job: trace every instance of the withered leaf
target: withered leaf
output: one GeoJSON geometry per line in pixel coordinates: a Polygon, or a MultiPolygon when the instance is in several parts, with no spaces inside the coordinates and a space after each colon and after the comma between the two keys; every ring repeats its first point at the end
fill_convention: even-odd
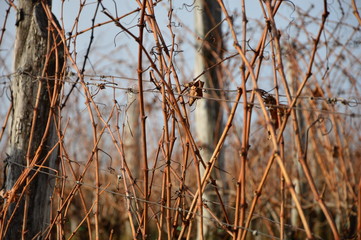
{"type": "Polygon", "coordinates": [[[203,90],[204,82],[199,80],[197,80],[197,81],[189,83],[188,86],[190,87],[189,96],[189,104],[191,107],[193,103],[199,98],[203,97],[203,90]]]}
{"type": "Polygon", "coordinates": [[[260,89],[256,89],[261,95],[264,102],[267,106],[266,106],[268,109],[270,113],[271,119],[274,125],[275,130],[277,130],[279,128],[280,124],[278,117],[279,114],[281,117],[282,118],[285,114],[287,111],[286,106],[282,104],[277,105],[277,102],[275,98],[270,94],[264,90],[260,89]]]}
{"type": "Polygon", "coordinates": [[[287,106],[283,104],[279,104],[277,108],[273,108],[273,107],[269,109],[270,111],[271,119],[274,124],[274,127],[276,131],[279,127],[281,123],[279,122],[278,115],[281,117],[281,121],[285,115],[287,111],[287,106]]]}

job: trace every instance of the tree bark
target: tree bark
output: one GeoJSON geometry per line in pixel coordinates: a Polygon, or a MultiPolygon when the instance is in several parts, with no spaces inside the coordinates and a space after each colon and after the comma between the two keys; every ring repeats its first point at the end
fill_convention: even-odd
{"type": "MultiPolygon", "coordinates": [[[[16,27],[17,25],[15,45],[14,68],[15,74],[11,81],[11,88],[13,109],[11,113],[10,138],[6,169],[5,192],[16,191],[15,195],[21,198],[14,200],[9,198],[5,205],[5,227],[8,223],[8,229],[3,228],[2,237],[6,239],[40,239],[50,222],[50,200],[54,187],[55,174],[58,167],[58,150],[56,146],[58,141],[56,129],[56,121],[58,117],[58,93],[61,86],[60,77],[64,67],[63,47],[56,30],[51,32],[52,24],[49,20],[43,6],[51,7],[49,2],[40,1],[19,0],[16,27]],[[25,187],[25,194],[21,195],[25,187]]],[[[56,23],[55,17],[51,16],[56,23]]]]}
{"type": "Polygon", "coordinates": [[[135,179],[139,179],[142,175],[141,169],[138,167],[141,166],[141,155],[139,147],[141,132],[140,134],[139,113],[139,102],[137,98],[137,94],[131,91],[127,93],[127,98],[128,102],[127,106],[125,123],[123,136],[123,140],[125,151],[124,149],[125,158],[133,176],[135,179]]]}
{"type": "MultiPolygon", "coordinates": [[[[141,180],[143,175],[141,167],[140,169],[142,156],[140,146],[141,138],[140,123],[139,118],[140,120],[139,100],[136,92],[130,91],[127,94],[127,103],[126,114],[124,124],[123,136],[124,152],[125,159],[132,175],[135,181],[141,180]]],[[[125,239],[133,239],[131,228],[129,226],[130,222],[129,218],[125,225],[123,224],[124,228],[123,237],[125,239]]],[[[131,207],[136,209],[136,205],[134,199],[128,202],[133,206],[131,207]]]]}
{"type": "MultiPolygon", "coordinates": [[[[197,75],[207,68],[213,65],[217,62],[217,56],[221,58],[222,41],[220,24],[221,20],[221,11],[220,7],[216,1],[195,0],[195,30],[196,34],[199,38],[196,43],[196,57],[195,74],[197,75]]],[[[222,115],[219,102],[213,100],[203,99],[198,99],[195,104],[196,130],[201,152],[202,159],[206,162],[210,160],[215,146],[219,138],[222,125],[222,115]]],[[[204,82],[204,88],[220,88],[221,72],[219,67],[214,67],[199,78],[204,82]]],[[[214,225],[211,220],[212,216],[205,210],[203,213],[203,235],[204,239],[218,239],[214,225]]],[[[213,189],[209,188],[205,192],[202,199],[211,200],[216,200],[213,189]]],[[[203,96],[206,98],[218,98],[217,91],[207,89],[203,96]]],[[[197,239],[202,239],[201,227],[198,223],[198,230],[197,239]]],[[[204,168],[200,167],[201,174],[204,174],[204,168]]],[[[221,158],[217,164],[222,167],[221,158]]],[[[211,208],[211,202],[207,205],[211,208]]]]}

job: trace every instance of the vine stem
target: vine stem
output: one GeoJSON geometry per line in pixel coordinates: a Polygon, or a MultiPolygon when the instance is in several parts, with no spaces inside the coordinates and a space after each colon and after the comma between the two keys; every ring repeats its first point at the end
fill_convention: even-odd
{"type": "Polygon", "coordinates": [[[144,0],[141,7],[141,14],[139,23],[138,52],[138,67],[137,71],[138,75],[139,95],[140,115],[141,124],[142,144],[143,161],[144,183],[144,195],[145,197],[143,213],[143,223],[142,227],[143,229],[143,239],[147,239],[146,235],[148,226],[147,222],[148,216],[148,200],[149,196],[148,189],[148,168],[147,149],[146,126],[146,119],[144,107],[143,83],[143,78],[142,76],[143,72],[143,68],[142,64],[143,60],[143,37],[145,20],[146,0],[144,0]]]}

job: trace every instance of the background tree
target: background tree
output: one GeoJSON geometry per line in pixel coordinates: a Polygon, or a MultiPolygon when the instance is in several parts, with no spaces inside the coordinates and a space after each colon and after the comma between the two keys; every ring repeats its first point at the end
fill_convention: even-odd
{"type": "MultiPolygon", "coordinates": [[[[194,12],[195,33],[197,38],[195,48],[196,52],[195,67],[194,73],[196,77],[206,69],[211,69],[197,79],[204,83],[203,96],[206,98],[197,100],[195,104],[195,126],[198,143],[201,149],[201,155],[203,160],[206,165],[211,158],[214,149],[220,137],[222,126],[222,119],[223,115],[220,102],[211,100],[219,98],[219,92],[215,89],[219,89],[222,84],[223,76],[220,66],[214,66],[218,61],[222,59],[222,48],[221,19],[222,14],[221,9],[217,1],[196,0],[194,4],[196,8],[194,12]]],[[[198,239],[218,239],[216,231],[211,220],[211,213],[204,211],[205,218],[203,222],[204,226],[198,226],[198,239]],[[203,233],[201,230],[203,227],[203,233]]],[[[203,197],[209,204],[217,198],[213,188],[209,187],[206,191],[203,197]]],[[[222,158],[219,158],[218,165],[222,170],[224,166],[222,158]]],[[[205,167],[201,167],[201,174],[204,175],[205,167]]],[[[222,180],[219,178],[218,185],[222,187],[222,180]]],[[[217,174],[213,174],[213,178],[217,179],[217,174]]],[[[218,171],[218,177],[220,176],[218,171]]]]}

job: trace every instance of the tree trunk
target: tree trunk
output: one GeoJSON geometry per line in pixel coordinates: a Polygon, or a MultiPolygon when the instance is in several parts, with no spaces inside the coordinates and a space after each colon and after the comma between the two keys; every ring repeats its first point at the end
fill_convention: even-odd
{"type": "Polygon", "coordinates": [[[127,93],[127,98],[128,102],[127,106],[125,122],[123,137],[123,141],[125,150],[124,149],[125,158],[133,176],[136,180],[140,178],[142,174],[141,169],[138,167],[141,166],[141,156],[139,146],[140,141],[141,141],[140,137],[141,133],[140,134],[139,113],[139,102],[137,98],[137,93],[131,92],[131,91],[127,93]]]}
{"type": "MultiPolygon", "coordinates": [[[[216,56],[221,57],[222,40],[221,35],[221,29],[218,25],[221,20],[221,11],[220,7],[216,1],[195,0],[195,29],[196,34],[199,38],[196,43],[196,59],[195,74],[197,75],[207,68],[213,65],[217,62],[216,56]]],[[[201,150],[202,159],[206,162],[210,161],[215,145],[219,138],[220,132],[222,125],[222,115],[219,102],[212,100],[200,99],[195,102],[196,129],[198,139],[201,150]]],[[[199,79],[204,82],[204,88],[219,88],[219,80],[221,79],[219,66],[208,71],[199,79]]],[[[203,235],[205,239],[218,239],[215,230],[217,229],[211,220],[211,216],[207,211],[203,211],[203,235]]],[[[213,189],[209,188],[202,197],[207,200],[215,200],[213,189]]],[[[217,91],[207,89],[203,97],[217,98],[217,91]]],[[[197,238],[202,240],[199,224],[197,238]]],[[[204,168],[200,166],[201,173],[203,176],[204,168]]],[[[210,201],[207,205],[213,210],[210,201]]],[[[218,161],[220,168],[222,163],[218,161]]]]}
{"type": "MultiPolygon", "coordinates": [[[[141,139],[140,122],[139,123],[140,116],[138,94],[130,90],[127,94],[127,106],[125,119],[124,124],[123,136],[124,152],[125,159],[127,163],[133,177],[135,181],[142,179],[141,158],[142,156],[140,146],[141,139]]],[[[132,239],[133,237],[132,232],[129,226],[130,222],[129,219],[123,226],[124,228],[123,239],[132,239]]],[[[136,209],[136,205],[134,200],[129,201],[132,206],[132,208],[136,209]]],[[[136,219],[132,219],[136,221],[136,219]]]]}
{"type": "MultiPolygon", "coordinates": [[[[292,96],[295,96],[297,91],[299,87],[299,79],[300,71],[297,59],[297,54],[294,49],[293,46],[289,46],[290,49],[288,51],[286,67],[286,71],[288,83],[292,96]]],[[[294,187],[299,199],[302,199],[306,196],[302,196],[307,192],[307,185],[305,181],[305,176],[301,165],[299,161],[298,162],[299,157],[296,150],[294,153],[294,163],[296,167],[297,175],[296,173],[292,181],[294,183],[294,187]]],[[[306,121],[305,117],[302,111],[302,103],[298,103],[299,110],[297,110],[297,115],[298,125],[301,137],[301,144],[305,144],[306,121]]],[[[300,226],[300,222],[299,213],[295,206],[294,202],[292,202],[291,217],[291,224],[294,226],[300,226]]],[[[309,216],[310,214],[309,210],[305,209],[306,216],[309,216]]],[[[292,232],[293,236],[291,237],[296,237],[297,232],[292,232]]],[[[305,147],[306,146],[302,145],[301,147],[304,153],[305,147]]],[[[316,169],[316,166],[312,166],[311,169],[316,169]]]]}
{"type": "MultiPolygon", "coordinates": [[[[50,32],[51,24],[40,1],[19,0],[15,46],[14,67],[15,74],[12,79],[11,86],[13,109],[11,113],[10,138],[6,171],[5,189],[9,194],[10,190],[15,192],[14,196],[20,196],[19,200],[8,198],[5,205],[5,226],[10,222],[8,229],[4,228],[2,233],[5,239],[40,239],[50,222],[50,200],[54,187],[55,174],[58,167],[58,150],[56,146],[58,139],[55,126],[58,118],[58,93],[61,86],[59,78],[64,66],[63,52],[64,48],[60,43],[57,48],[55,43],[59,43],[60,39],[56,32],[50,32]],[[23,196],[19,195],[26,188],[23,196]]],[[[50,3],[44,3],[45,6],[50,3]]]]}

